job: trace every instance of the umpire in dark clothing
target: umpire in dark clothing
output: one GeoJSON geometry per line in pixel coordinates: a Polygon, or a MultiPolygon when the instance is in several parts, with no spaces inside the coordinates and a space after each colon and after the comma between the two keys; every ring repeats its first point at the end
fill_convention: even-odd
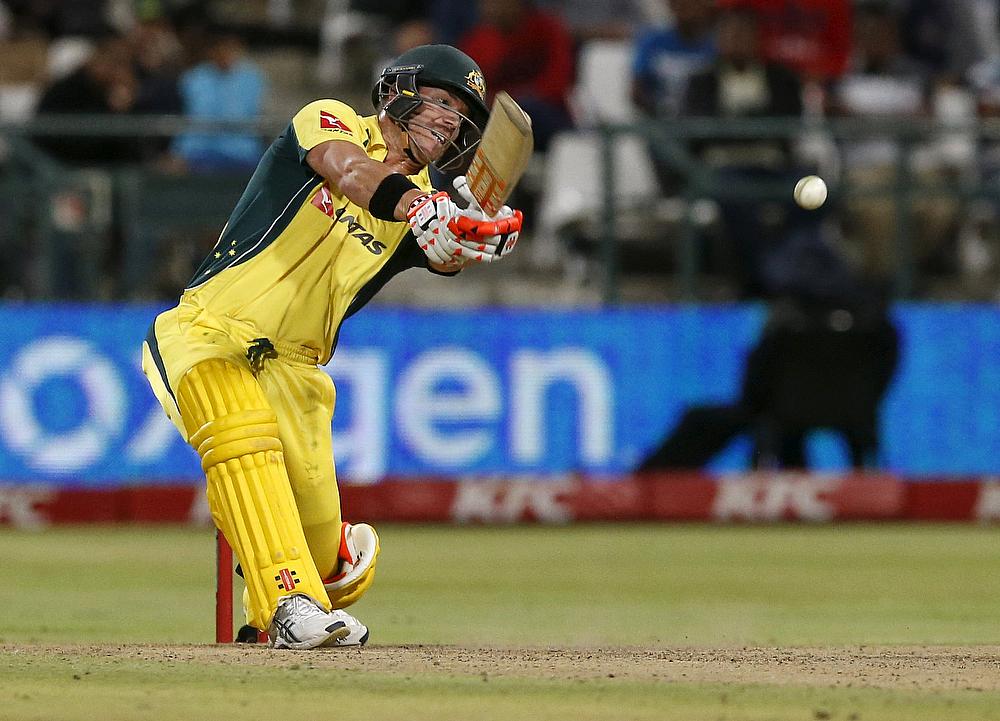
{"type": "Polygon", "coordinates": [[[789,249],[783,263],[776,263],[767,277],[775,293],[761,338],[748,355],[739,398],[734,404],[693,407],[686,411],[674,431],[640,464],[639,471],[667,468],[698,468],[705,465],[737,435],[748,433],[754,441],[753,466],[760,468],[805,468],[805,439],[812,430],[821,428],[839,432],[845,440],[854,468],[876,466],[879,449],[879,407],[898,365],[899,336],[880,293],[861,285],[826,245],[811,245],[789,249]]]}

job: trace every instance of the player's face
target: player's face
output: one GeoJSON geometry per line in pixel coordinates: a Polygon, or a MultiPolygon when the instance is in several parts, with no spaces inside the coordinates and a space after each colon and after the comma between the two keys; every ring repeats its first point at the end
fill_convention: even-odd
{"type": "Polygon", "coordinates": [[[432,162],[441,157],[450,142],[457,138],[463,118],[468,112],[467,105],[458,97],[449,91],[439,88],[421,86],[417,89],[424,101],[410,119],[408,130],[412,151],[418,152],[427,163],[432,162]]]}

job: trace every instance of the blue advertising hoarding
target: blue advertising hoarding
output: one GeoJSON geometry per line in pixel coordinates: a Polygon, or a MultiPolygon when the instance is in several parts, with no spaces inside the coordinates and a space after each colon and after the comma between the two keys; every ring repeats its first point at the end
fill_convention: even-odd
{"type": "MultiPolygon", "coordinates": [[[[613,473],[630,470],[656,445],[689,404],[730,401],[738,391],[743,362],[763,323],[763,308],[748,306],[681,306],[612,310],[521,310],[427,311],[373,307],[345,323],[337,354],[328,367],[339,391],[332,433],[340,477],[371,481],[384,475],[545,474],[572,471],[613,473]]],[[[157,309],[151,306],[8,305],[0,308],[0,482],[60,482],[96,486],[195,479],[200,476],[198,460],[159,410],[140,370],[140,344],[157,309]]],[[[979,474],[1000,471],[1000,310],[983,306],[904,305],[894,312],[903,340],[901,364],[883,408],[883,466],[904,475],[979,474]]],[[[838,439],[819,434],[810,445],[811,458],[819,469],[844,467],[844,451],[838,439]]],[[[743,469],[748,463],[748,443],[737,441],[712,464],[713,470],[743,469]]]]}

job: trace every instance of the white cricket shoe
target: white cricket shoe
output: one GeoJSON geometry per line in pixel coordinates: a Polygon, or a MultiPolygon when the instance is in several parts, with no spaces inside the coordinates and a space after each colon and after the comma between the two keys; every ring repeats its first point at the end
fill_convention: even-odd
{"type": "Polygon", "coordinates": [[[280,649],[306,650],[326,646],[342,646],[363,645],[368,639],[368,629],[350,615],[342,611],[326,612],[323,607],[309,596],[302,594],[294,594],[280,599],[268,631],[272,647],[280,649]]]}
{"type": "Polygon", "coordinates": [[[349,630],[348,634],[342,637],[334,639],[324,645],[328,646],[364,646],[369,637],[369,631],[367,627],[355,618],[343,610],[334,610],[329,614],[342,620],[346,625],[349,630]]]}

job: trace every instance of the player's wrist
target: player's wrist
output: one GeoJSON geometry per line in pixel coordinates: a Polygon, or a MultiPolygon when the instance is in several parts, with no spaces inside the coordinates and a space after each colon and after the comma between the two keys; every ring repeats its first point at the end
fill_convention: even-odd
{"type": "Polygon", "coordinates": [[[368,207],[373,216],[382,220],[393,221],[405,219],[405,209],[411,200],[422,192],[409,178],[400,173],[391,173],[381,181],[369,200],[368,207]],[[399,211],[401,204],[404,211],[402,217],[399,211]],[[410,201],[404,202],[408,196],[410,201]]]}
{"type": "Polygon", "coordinates": [[[416,187],[415,189],[404,193],[396,206],[395,215],[398,220],[408,220],[411,213],[411,209],[420,201],[427,197],[430,197],[433,193],[424,191],[416,187]]]}

